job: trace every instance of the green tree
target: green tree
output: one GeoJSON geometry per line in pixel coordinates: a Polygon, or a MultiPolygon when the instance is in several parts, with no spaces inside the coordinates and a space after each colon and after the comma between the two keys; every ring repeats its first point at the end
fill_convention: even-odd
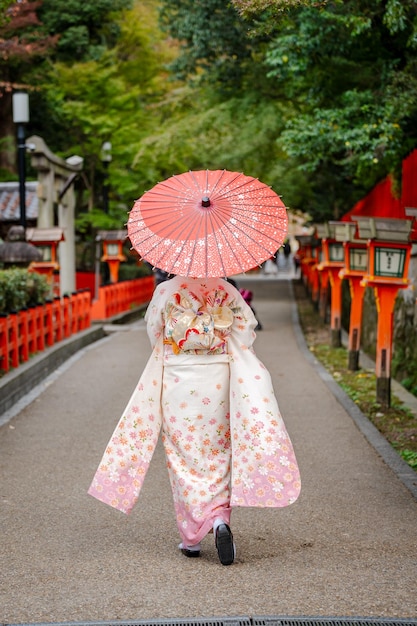
{"type": "Polygon", "coordinates": [[[12,92],[21,88],[30,91],[35,88],[39,74],[44,66],[44,61],[51,53],[57,41],[55,37],[43,32],[41,23],[36,12],[41,2],[31,2],[24,0],[18,3],[2,2],[4,10],[0,22],[0,167],[8,176],[15,170],[14,128],[12,117],[12,92]]]}
{"type": "Polygon", "coordinates": [[[315,214],[320,201],[320,217],[337,217],[346,211],[380,179],[390,172],[398,175],[403,158],[415,147],[417,140],[417,54],[417,16],[414,2],[351,0],[347,2],[328,2],[323,8],[305,8],[290,11],[280,23],[276,23],[276,33],[266,57],[270,75],[279,85],[285,85],[296,111],[295,115],[290,115],[279,141],[281,147],[310,178],[314,195],[310,200],[317,206],[305,207],[315,214]],[[326,191],[325,198],[322,189],[324,183],[326,191]]]}
{"type": "Polygon", "coordinates": [[[268,11],[275,15],[280,14],[284,11],[294,7],[299,7],[303,5],[311,5],[316,7],[326,2],[318,2],[314,0],[231,0],[234,7],[238,10],[240,14],[247,17],[251,17],[259,15],[262,12],[268,11]]]}
{"type": "Polygon", "coordinates": [[[56,52],[58,60],[69,62],[94,59],[98,59],[109,49],[113,48],[117,43],[120,32],[117,18],[121,11],[131,8],[132,0],[43,0],[39,11],[39,15],[48,33],[59,35],[59,39],[56,52]]]}
{"type": "Polygon", "coordinates": [[[110,228],[123,228],[128,211],[139,194],[141,187],[141,172],[135,170],[134,159],[141,141],[158,127],[170,104],[163,104],[169,90],[174,88],[175,84],[167,81],[166,64],[172,59],[174,47],[166,43],[157,26],[157,13],[155,0],[135,2],[131,10],[122,11],[116,24],[119,34],[117,45],[97,59],[70,63],[57,61],[42,90],[47,101],[51,103],[67,133],[67,138],[61,136],[56,150],[67,155],[73,153],[83,155],[85,162],[85,180],[88,187],[88,204],[84,206],[85,213],[80,215],[79,224],[85,232],[91,232],[91,227],[110,228]],[[101,147],[104,141],[110,141],[112,145],[112,160],[108,169],[110,197],[110,210],[107,216],[101,215],[99,210],[102,206],[102,192],[105,172],[101,158],[101,147]]]}
{"type": "MultiPolygon", "coordinates": [[[[113,161],[110,167],[111,214],[101,220],[101,227],[111,227],[112,213],[116,212],[115,225],[123,225],[126,215],[125,193],[130,201],[137,194],[126,190],[134,187],[129,175],[135,142],[139,142],[152,115],[145,109],[164,92],[167,85],[165,63],[172,59],[174,46],[164,48],[162,37],[157,27],[156,0],[141,0],[132,9],[115,12],[116,7],[129,6],[131,2],[67,3],[59,3],[45,1],[42,13],[44,24],[40,21],[37,13],[32,13],[32,24],[38,24],[39,44],[45,36],[57,41],[71,25],[84,23],[88,31],[87,45],[71,55],[66,47],[60,49],[53,57],[41,56],[42,64],[38,67],[29,63],[28,84],[31,113],[26,134],[40,134],[53,152],[65,157],[75,153],[84,157],[85,171],[82,179],[88,190],[88,199],[81,208],[91,211],[93,223],[97,215],[91,209],[102,206],[101,192],[103,187],[104,168],[101,159],[102,142],[111,140],[113,144],[113,161]],[[117,34],[117,39],[105,34],[117,34]]],[[[41,2],[31,3],[31,9],[40,9],[41,2]]],[[[78,45],[74,34],[73,45],[78,45]]]]}
{"type": "Polygon", "coordinates": [[[7,170],[14,170],[14,130],[11,113],[11,94],[13,90],[24,88],[30,93],[30,120],[27,132],[40,134],[53,149],[59,143],[64,152],[69,142],[71,121],[66,122],[66,113],[60,105],[63,100],[55,86],[53,60],[66,60],[69,64],[82,59],[100,59],[107,51],[116,45],[120,30],[116,18],[123,9],[131,6],[131,0],[100,0],[96,2],[86,2],[82,0],[38,0],[34,2],[24,0],[13,3],[8,9],[0,33],[0,137],[3,146],[0,157],[0,164],[7,170]]]}
{"type": "Polygon", "coordinates": [[[0,27],[4,26],[10,19],[9,10],[10,7],[14,4],[14,0],[0,0],[0,27]]]}
{"type": "Polygon", "coordinates": [[[61,47],[38,57],[42,64],[28,63],[25,76],[35,88],[31,93],[31,119],[29,132],[42,135],[52,150],[64,156],[77,153],[84,157],[90,196],[82,224],[86,229],[97,218],[103,179],[100,151],[103,141],[112,141],[114,155],[109,170],[111,214],[103,219],[121,227],[134,200],[157,181],[187,169],[221,168],[234,169],[257,176],[272,186],[290,207],[307,210],[316,218],[324,219],[342,215],[382,177],[397,170],[403,157],[415,146],[417,129],[416,14],[414,0],[337,0],[329,2],[253,0],[203,0],[135,0],[130,10],[127,2],[44,1],[36,37],[58,36],[61,47]],[[164,31],[158,27],[158,9],[164,31]]]}
{"type": "Polygon", "coordinates": [[[195,2],[195,0],[161,0],[160,21],[161,27],[180,43],[180,53],[170,66],[171,70],[180,78],[184,79],[201,75],[202,71],[211,78],[233,87],[240,84],[244,73],[244,68],[251,56],[251,45],[248,38],[247,26],[230,2],[222,0],[204,0],[204,2],[195,2]]]}

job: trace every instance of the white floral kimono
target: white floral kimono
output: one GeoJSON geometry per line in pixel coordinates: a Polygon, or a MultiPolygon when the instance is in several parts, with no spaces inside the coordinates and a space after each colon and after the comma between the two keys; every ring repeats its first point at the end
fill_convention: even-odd
{"type": "Polygon", "coordinates": [[[250,308],[232,285],[223,279],[191,279],[177,276],[157,286],[145,317],[153,350],[152,354],[107,447],[89,490],[92,496],[126,513],[130,512],[137,500],[160,434],[164,445],[179,531],[182,539],[187,545],[195,545],[209,532],[217,516],[229,524],[231,508],[237,506],[260,507],[284,507],[294,502],[300,493],[300,475],[293,448],[278,407],[269,373],[252,350],[256,320],[250,308]]]}

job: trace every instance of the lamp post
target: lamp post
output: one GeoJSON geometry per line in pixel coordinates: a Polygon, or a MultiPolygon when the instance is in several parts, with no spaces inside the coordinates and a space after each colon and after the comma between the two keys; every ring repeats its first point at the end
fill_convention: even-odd
{"type": "Polygon", "coordinates": [[[105,213],[108,213],[109,206],[108,205],[108,193],[109,189],[108,178],[108,171],[109,165],[112,159],[112,146],[111,142],[107,141],[102,144],[101,153],[101,158],[104,170],[103,195],[103,209],[105,213]]]}
{"type": "Polygon", "coordinates": [[[361,337],[363,302],[365,287],[362,283],[363,278],[367,271],[368,260],[367,243],[356,236],[357,224],[352,222],[335,222],[335,236],[337,240],[343,242],[345,262],[344,267],[340,271],[339,275],[342,280],[346,279],[348,281],[351,298],[349,329],[348,352],[348,370],[355,371],[359,369],[359,361],[361,337]]]}
{"type": "Polygon", "coordinates": [[[331,343],[332,347],[341,347],[341,324],[342,302],[342,294],[341,279],[339,275],[340,270],[344,267],[344,251],[342,242],[336,240],[335,233],[335,225],[338,222],[329,222],[317,226],[317,230],[318,236],[322,238],[322,261],[318,264],[318,269],[321,274],[322,286],[321,311],[323,320],[325,320],[327,300],[327,290],[329,283],[331,288],[330,324],[331,328],[331,343]]]}
{"type": "Polygon", "coordinates": [[[25,154],[26,149],[25,136],[25,125],[29,120],[29,97],[27,93],[23,92],[15,92],[12,97],[13,121],[17,126],[18,161],[19,184],[20,206],[20,222],[24,229],[26,229],[26,198],[25,181],[26,177],[25,154]]]}
{"type": "Polygon", "coordinates": [[[367,240],[368,256],[368,269],[362,280],[363,286],[373,288],[378,312],[376,358],[377,400],[383,407],[391,407],[391,365],[393,334],[393,315],[395,302],[399,289],[409,287],[408,270],[412,245],[410,237],[413,221],[405,219],[383,218],[370,218],[357,216],[354,221],[357,221],[359,237],[367,240]]]}
{"type": "Polygon", "coordinates": [[[99,231],[96,240],[98,242],[103,241],[103,254],[100,260],[108,263],[110,274],[110,282],[113,284],[118,282],[118,278],[120,262],[126,261],[126,257],[123,253],[123,244],[127,237],[127,231],[119,230],[112,231],[99,231]]]}
{"type": "Polygon", "coordinates": [[[300,268],[302,281],[306,289],[309,291],[311,290],[311,278],[312,268],[315,264],[315,249],[318,244],[318,241],[315,235],[298,235],[295,237],[299,244],[300,268]]]}

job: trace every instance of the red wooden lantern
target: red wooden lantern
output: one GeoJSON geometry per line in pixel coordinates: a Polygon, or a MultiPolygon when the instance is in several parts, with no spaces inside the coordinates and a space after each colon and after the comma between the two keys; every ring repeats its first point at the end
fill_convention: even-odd
{"type": "Polygon", "coordinates": [[[299,235],[295,237],[299,244],[299,248],[298,252],[300,264],[300,268],[302,280],[305,286],[310,293],[312,292],[313,277],[314,267],[317,263],[316,258],[315,251],[318,244],[318,241],[315,235],[299,235]]]}
{"type": "Polygon", "coordinates": [[[127,230],[115,230],[113,231],[99,231],[97,237],[96,241],[102,241],[103,249],[103,254],[101,258],[101,262],[107,262],[110,273],[110,283],[118,283],[118,278],[120,262],[126,261],[126,257],[123,252],[123,244],[126,240],[127,236],[127,230]]]}
{"type": "Polygon", "coordinates": [[[343,242],[344,250],[344,267],[340,271],[340,278],[348,280],[351,298],[349,329],[348,352],[348,369],[354,371],[359,369],[359,361],[361,334],[363,306],[363,299],[365,287],[362,283],[364,275],[367,274],[368,264],[368,251],[366,241],[359,239],[357,235],[357,227],[356,223],[350,222],[339,222],[335,224],[335,235],[337,240],[343,242]]]}
{"type": "Polygon", "coordinates": [[[376,358],[377,400],[384,406],[389,407],[391,403],[391,367],[394,305],[399,289],[409,287],[408,271],[412,245],[410,239],[413,220],[401,219],[354,217],[358,224],[359,238],[367,240],[368,254],[368,269],[362,281],[363,287],[370,287],[374,289],[378,315],[376,358]]]}
{"type": "Polygon", "coordinates": [[[63,228],[58,227],[53,227],[49,228],[28,228],[26,231],[26,240],[36,246],[40,251],[42,255],[42,260],[31,262],[30,269],[47,277],[48,282],[51,286],[51,290],[53,290],[54,282],[54,274],[59,268],[58,246],[60,242],[65,240],[63,228]]]}
{"type": "Polygon", "coordinates": [[[342,310],[341,279],[339,275],[340,270],[344,267],[344,252],[343,243],[335,239],[335,222],[331,222],[317,226],[318,235],[322,237],[322,259],[318,266],[321,278],[320,308],[323,319],[325,318],[328,286],[330,285],[331,291],[330,319],[331,335],[331,346],[336,347],[341,347],[341,316],[342,310]]]}

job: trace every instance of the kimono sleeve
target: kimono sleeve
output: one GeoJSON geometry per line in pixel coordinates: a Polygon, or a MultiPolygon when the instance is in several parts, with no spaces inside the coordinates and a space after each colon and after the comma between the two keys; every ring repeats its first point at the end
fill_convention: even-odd
{"type": "Polygon", "coordinates": [[[156,288],[149,304],[144,318],[147,325],[147,332],[153,349],[163,333],[164,325],[164,315],[163,315],[168,295],[170,291],[167,287],[169,281],[161,283],[156,288]]]}

